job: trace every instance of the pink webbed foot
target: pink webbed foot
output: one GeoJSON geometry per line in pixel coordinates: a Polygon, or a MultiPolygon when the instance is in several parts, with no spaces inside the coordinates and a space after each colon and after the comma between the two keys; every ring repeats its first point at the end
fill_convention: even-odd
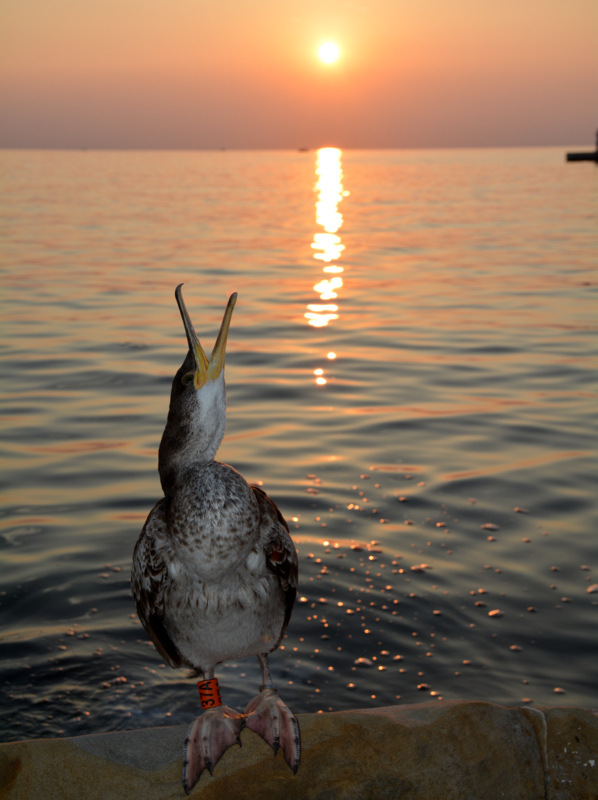
{"type": "Polygon", "coordinates": [[[295,774],[299,765],[301,752],[300,735],[298,723],[294,715],[278,695],[277,690],[270,686],[266,686],[245,708],[245,721],[246,727],[252,730],[272,746],[275,756],[280,745],[287,763],[295,774]]]}
{"type": "Polygon", "coordinates": [[[240,735],[245,723],[244,717],[230,708],[222,705],[207,710],[193,721],[188,731],[184,746],[182,779],[184,790],[188,794],[199,779],[205,768],[212,774],[214,767],[227,749],[234,744],[241,744],[240,735]]]}

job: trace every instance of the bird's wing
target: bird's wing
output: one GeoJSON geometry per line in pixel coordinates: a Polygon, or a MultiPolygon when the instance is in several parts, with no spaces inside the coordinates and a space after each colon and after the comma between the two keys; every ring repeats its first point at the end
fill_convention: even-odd
{"type": "Polygon", "coordinates": [[[260,524],[267,566],[277,576],[285,601],[285,616],[279,639],[273,649],[278,647],[290,619],[297,591],[298,573],[298,559],[296,550],[290,535],[288,526],[280,511],[276,505],[261,488],[253,485],[251,487],[258,503],[260,514],[260,524]]]}
{"type": "Polygon", "coordinates": [[[166,510],[166,500],[162,499],[152,509],[137,541],[134,551],[131,577],[132,593],[138,616],[150,638],[163,659],[172,667],[179,667],[183,665],[182,656],[166,631],[164,624],[164,595],[168,572],[164,557],[165,552],[168,548],[167,526],[165,514],[166,510]]]}

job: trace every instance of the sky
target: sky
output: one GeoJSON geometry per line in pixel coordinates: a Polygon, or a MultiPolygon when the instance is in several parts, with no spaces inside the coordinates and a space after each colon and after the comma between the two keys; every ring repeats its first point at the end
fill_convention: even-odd
{"type": "Polygon", "coordinates": [[[598,0],[332,0],[42,0],[0,0],[0,147],[45,148],[289,148],[334,146],[348,148],[592,145],[598,122],[598,0]],[[326,41],[337,43],[339,60],[327,65],[318,58],[319,46],[326,41]]]}

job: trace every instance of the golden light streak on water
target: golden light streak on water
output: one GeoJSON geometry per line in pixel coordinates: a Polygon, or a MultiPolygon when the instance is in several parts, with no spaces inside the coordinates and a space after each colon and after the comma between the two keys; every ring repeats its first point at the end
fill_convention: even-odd
{"type": "Polygon", "coordinates": [[[313,287],[316,292],[320,293],[320,298],[323,300],[333,299],[337,297],[336,288],[341,288],[343,284],[342,279],[338,278],[334,278],[332,279],[324,279],[318,283],[313,287]]]}
{"type": "Polygon", "coordinates": [[[314,259],[330,262],[339,258],[344,249],[344,245],[342,245],[340,237],[332,233],[315,233],[314,240],[311,246],[313,250],[319,250],[323,251],[314,254],[314,259]]]}
{"type": "MultiPolygon", "coordinates": [[[[324,272],[338,275],[344,271],[340,265],[331,263],[339,260],[345,248],[338,233],[343,223],[343,217],[338,207],[346,193],[343,187],[343,176],[341,162],[342,151],[337,148],[322,148],[317,152],[316,171],[317,180],[316,223],[323,229],[315,232],[311,246],[314,251],[314,259],[325,262],[324,272]]],[[[321,304],[309,304],[305,317],[309,325],[316,327],[324,327],[338,318],[338,307],[321,304]]],[[[321,302],[337,298],[337,290],[343,287],[342,277],[336,277],[329,279],[323,278],[312,287],[318,294],[321,302]]]]}
{"type": "MultiPolygon", "coordinates": [[[[313,285],[313,289],[318,295],[321,302],[308,304],[304,316],[311,327],[324,328],[339,318],[339,305],[327,301],[337,300],[339,291],[343,286],[343,279],[339,276],[344,270],[337,262],[343,254],[345,247],[338,232],[343,224],[343,216],[338,207],[346,193],[343,186],[343,177],[341,161],[342,151],[337,148],[322,148],[317,152],[316,169],[317,183],[316,222],[322,229],[315,232],[311,246],[315,260],[324,262],[323,272],[336,277],[324,277],[313,285]]],[[[328,382],[323,369],[319,368],[314,370],[316,385],[323,386],[328,382]]],[[[337,357],[334,353],[328,352],[325,357],[330,361],[337,357]]]]}

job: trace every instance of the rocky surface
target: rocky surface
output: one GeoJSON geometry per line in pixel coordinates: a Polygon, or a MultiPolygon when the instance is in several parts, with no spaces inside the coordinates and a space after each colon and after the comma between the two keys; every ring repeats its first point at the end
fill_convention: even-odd
{"type": "MultiPolygon", "coordinates": [[[[573,708],[509,708],[488,703],[440,701],[432,703],[346,712],[298,715],[302,736],[302,763],[294,777],[280,755],[274,759],[270,747],[249,731],[242,732],[242,748],[232,747],[217,765],[214,776],[204,775],[189,796],[210,800],[374,800],[495,800],[581,800],[598,798],[598,716],[588,710],[573,708]]],[[[0,745],[0,796],[1,800],[111,798],[184,799],[181,783],[182,745],[187,728],[180,726],[103,734],[66,739],[33,740],[0,745]]]]}

